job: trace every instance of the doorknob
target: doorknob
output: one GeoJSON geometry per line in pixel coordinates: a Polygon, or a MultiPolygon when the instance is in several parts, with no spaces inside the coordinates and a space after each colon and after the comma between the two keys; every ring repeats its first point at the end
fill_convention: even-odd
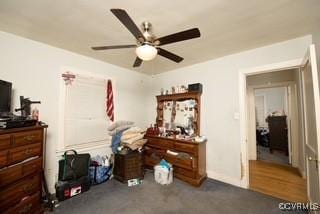
{"type": "Polygon", "coordinates": [[[318,159],[314,158],[313,159],[310,155],[308,158],[309,161],[318,161],[318,159]]]}
{"type": "Polygon", "coordinates": [[[315,161],[316,167],[318,170],[318,159],[316,158],[312,158],[310,155],[308,158],[308,161],[315,161]]]}

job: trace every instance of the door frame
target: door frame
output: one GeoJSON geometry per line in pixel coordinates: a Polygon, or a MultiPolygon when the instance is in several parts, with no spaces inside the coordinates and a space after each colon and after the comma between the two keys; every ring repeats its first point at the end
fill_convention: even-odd
{"type": "MultiPolygon", "coordinates": [[[[310,71],[312,76],[313,90],[314,105],[316,106],[320,106],[320,99],[319,76],[320,66],[318,62],[320,61],[320,56],[316,54],[316,49],[319,48],[315,44],[311,45],[301,64],[302,67],[306,65],[307,61],[310,60],[311,71],[310,71]]],[[[304,144],[306,152],[306,170],[305,170],[307,174],[307,190],[308,198],[309,199],[311,203],[320,203],[317,201],[312,201],[313,198],[311,196],[311,190],[309,184],[309,180],[310,176],[308,176],[309,175],[308,162],[309,155],[307,150],[308,150],[312,149],[307,145],[308,139],[308,134],[307,136],[308,130],[308,126],[306,123],[306,111],[303,111],[304,123],[304,130],[305,128],[304,135],[304,144]]],[[[317,155],[316,160],[318,165],[319,164],[320,146],[319,144],[320,140],[320,108],[315,108],[315,118],[317,137],[317,143],[318,141],[317,149],[318,150],[314,151],[317,155]]],[[[305,94],[305,87],[303,83],[304,81],[304,76],[302,72],[301,74],[302,90],[303,104],[303,108],[304,110],[306,105],[305,94]]],[[[318,182],[320,186],[320,177],[318,177],[318,182]]],[[[318,167],[317,168],[317,172],[319,173],[320,171],[318,167]]],[[[314,190],[317,191],[319,190],[314,190]]]]}
{"type": "Polygon", "coordinates": [[[303,58],[300,58],[292,60],[276,63],[270,64],[262,66],[249,68],[239,69],[239,102],[240,110],[239,108],[240,134],[240,141],[241,151],[240,155],[241,179],[240,183],[241,187],[245,188],[249,188],[249,169],[248,146],[248,138],[249,134],[248,129],[248,115],[247,111],[248,107],[247,102],[248,101],[247,90],[246,77],[250,75],[268,73],[282,70],[298,68],[302,65],[303,58]]]}
{"type": "Polygon", "coordinates": [[[285,88],[285,93],[286,93],[284,98],[286,103],[288,131],[288,152],[289,162],[293,167],[298,167],[298,157],[297,153],[298,147],[298,135],[292,133],[298,133],[298,126],[295,124],[298,124],[298,115],[297,100],[296,85],[294,81],[288,81],[286,82],[279,82],[267,84],[260,85],[256,85],[248,86],[247,89],[248,102],[247,104],[248,108],[247,112],[248,112],[248,156],[249,160],[257,160],[256,136],[255,126],[256,116],[254,113],[255,107],[255,102],[254,89],[280,88],[285,88]],[[294,93],[295,97],[292,97],[294,93]]]}

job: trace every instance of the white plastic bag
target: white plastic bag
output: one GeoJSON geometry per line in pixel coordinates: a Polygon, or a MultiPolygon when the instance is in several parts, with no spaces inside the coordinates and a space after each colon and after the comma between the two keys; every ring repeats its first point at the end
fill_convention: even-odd
{"type": "Polygon", "coordinates": [[[167,185],[172,183],[173,181],[173,169],[171,166],[169,169],[160,165],[156,165],[155,167],[154,165],[154,177],[156,182],[162,185],[167,185]]]}

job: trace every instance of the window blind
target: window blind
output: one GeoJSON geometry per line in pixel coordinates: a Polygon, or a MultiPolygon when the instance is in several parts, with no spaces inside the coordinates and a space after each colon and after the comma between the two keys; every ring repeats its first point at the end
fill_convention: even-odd
{"type": "Polygon", "coordinates": [[[106,96],[106,81],[102,79],[77,75],[72,84],[66,85],[65,116],[65,147],[71,147],[83,144],[94,144],[106,142],[107,144],[108,136],[107,132],[108,120],[106,113],[106,108],[105,104],[106,96]]]}

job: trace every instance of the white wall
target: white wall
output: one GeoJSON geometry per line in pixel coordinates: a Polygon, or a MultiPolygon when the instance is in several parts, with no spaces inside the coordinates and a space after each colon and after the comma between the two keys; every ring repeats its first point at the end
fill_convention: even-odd
{"type": "MultiPolygon", "coordinates": [[[[19,103],[18,98],[21,94],[35,100],[39,100],[43,103],[39,106],[40,114],[40,119],[49,125],[46,158],[46,173],[50,191],[53,192],[54,183],[56,178],[57,166],[56,153],[56,148],[59,138],[58,126],[59,110],[59,98],[60,72],[63,67],[70,67],[78,70],[95,73],[115,79],[115,119],[125,119],[134,121],[140,126],[146,126],[145,111],[145,101],[151,77],[86,57],[70,52],[16,36],[8,33],[0,32],[0,79],[12,82],[14,91],[14,107],[18,107],[19,103]]],[[[92,151],[93,154],[107,152],[107,145],[106,148],[92,151]]]]}
{"type": "Polygon", "coordinates": [[[312,39],[313,43],[320,45],[320,29],[319,29],[312,34],[312,39]]]}
{"type": "MultiPolygon", "coordinates": [[[[156,75],[152,78],[154,87],[153,95],[150,99],[151,105],[149,115],[150,123],[155,121],[156,105],[154,96],[159,94],[161,88],[169,89],[172,86],[199,82],[203,84],[201,126],[201,134],[206,135],[208,139],[207,146],[207,170],[209,177],[218,179],[238,185],[240,184],[241,173],[240,150],[240,121],[234,118],[234,114],[239,112],[239,69],[253,67],[285,61],[303,57],[312,41],[312,36],[307,36],[240,53],[231,55],[183,68],[161,74],[156,75]]],[[[213,52],[216,47],[212,47],[213,52]]]]}
{"type": "Polygon", "coordinates": [[[286,98],[287,100],[286,93],[286,88],[284,87],[277,87],[275,88],[270,88],[258,89],[254,90],[255,94],[255,96],[265,96],[266,101],[265,106],[266,104],[266,110],[265,108],[266,113],[265,118],[270,114],[273,112],[277,111],[277,112],[281,113],[284,111],[287,116],[288,110],[287,112],[287,107],[286,98]]]}

